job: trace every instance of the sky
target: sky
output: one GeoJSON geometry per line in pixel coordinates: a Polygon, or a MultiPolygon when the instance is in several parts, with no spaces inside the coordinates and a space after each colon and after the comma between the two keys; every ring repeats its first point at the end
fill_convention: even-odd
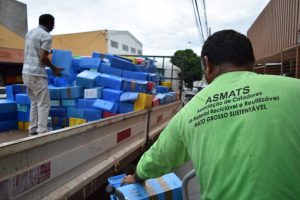
{"type": "MultiPolygon", "coordinates": [[[[192,7],[191,0],[90,0],[17,0],[20,2],[27,4],[28,28],[30,30],[38,25],[38,18],[41,14],[48,13],[52,14],[55,18],[55,29],[50,33],[54,35],[58,34],[73,33],[101,30],[124,30],[128,31],[136,37],[143,45],[143,55],[173,55],[177,50],[192,49],[198,55],[200,55],[202,43],[199,36],[192,7]]],[[[247,31],[264,8],[268,4],[269,0],[206,0],[206,10],[208,27],[210,27],[212,33],[225,29],[233,29],[247,35],[247,31]]],[[[202,8],[201,4],[202,0],[198,0],[198,5],[200,9],[200,15],[203,16],[202,8]]],[[[207,38],[206,31],[203,37],[207,38]]]]}

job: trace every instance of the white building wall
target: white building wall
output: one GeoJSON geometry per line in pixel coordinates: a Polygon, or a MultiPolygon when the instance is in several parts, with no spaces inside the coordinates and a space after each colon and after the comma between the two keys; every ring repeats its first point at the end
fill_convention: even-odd
{"type": "Polygon", "coordinates": [[[127,31],[112,31],[108,30],[107,38],[108,40],[107,41],[108,53],[114,54],[133,55],[142,55],[142,44],[133,36],[127,31]],[[123,45],[125,45],[128,47],[128,51],[127,51],[123,49],[123,45]],[[114,44],[117,44],[117,48],[112,46],[112,40],[114,44]],[[132,52],[132,48],[136,49],[135,50],[135,52],[132,52]]]}

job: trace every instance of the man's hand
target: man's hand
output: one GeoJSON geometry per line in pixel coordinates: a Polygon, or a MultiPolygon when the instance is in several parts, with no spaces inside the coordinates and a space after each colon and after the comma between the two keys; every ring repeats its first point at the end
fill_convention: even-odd
{"type": "Polygon", "coordinates": [[[62,71],[65,69],[56,67],[52,69],[54,75],[57,76],[61,76],[61,71],[62,71]]]}
{"type": "Polygon", "coordinates": [[[137,181],[135,177],[135,175],[128,175],[124,177],[122,181],[122,184],[120,185],[126,184],[130,184],[138,182],[137,181]]]}

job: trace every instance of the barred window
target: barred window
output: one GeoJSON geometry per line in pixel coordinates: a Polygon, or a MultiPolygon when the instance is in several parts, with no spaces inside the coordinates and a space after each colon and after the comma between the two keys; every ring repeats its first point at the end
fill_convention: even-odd
{"type": "Polygon", "coordinates": [[[128,49],[128,46],[123,44],[122,48],[124,51],[128,51],[129,47],[128,49]]]}
{"type": "Polygon", "coordinates": [[[132,53],[136,53],[136,49],[132,47],[131,46],[131,51],[132,53]]]}
{"type": "Polygon", "coordinates": [[[111,46],[115,48],[118,48],[118,42],[111,40],[111,46]]]}

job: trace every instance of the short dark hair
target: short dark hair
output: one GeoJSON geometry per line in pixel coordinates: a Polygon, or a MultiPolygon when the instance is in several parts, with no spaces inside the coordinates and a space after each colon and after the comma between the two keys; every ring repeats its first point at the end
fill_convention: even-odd
{"type": "Polygon", "coordinates": [[[44,14],[40,16],[39,19],[39,23],[40,25],[44,25],[44,26],[49,24],[50,23],[54,23],[54,17],[50,14],[44,14]]]}
{"type": "Polygon", "coordinates": [[[206,55],[208,57],[208,61],[216,66],[224,64],[231,64],[236,67],[249,66],[253,66],[255,62],[255,59],[251,42],[246,36],[233,30],[223,30],[217,32],[210,36],[208,38],[205,42],[202,48],[201,56],[202,60],[206,55]]]}

